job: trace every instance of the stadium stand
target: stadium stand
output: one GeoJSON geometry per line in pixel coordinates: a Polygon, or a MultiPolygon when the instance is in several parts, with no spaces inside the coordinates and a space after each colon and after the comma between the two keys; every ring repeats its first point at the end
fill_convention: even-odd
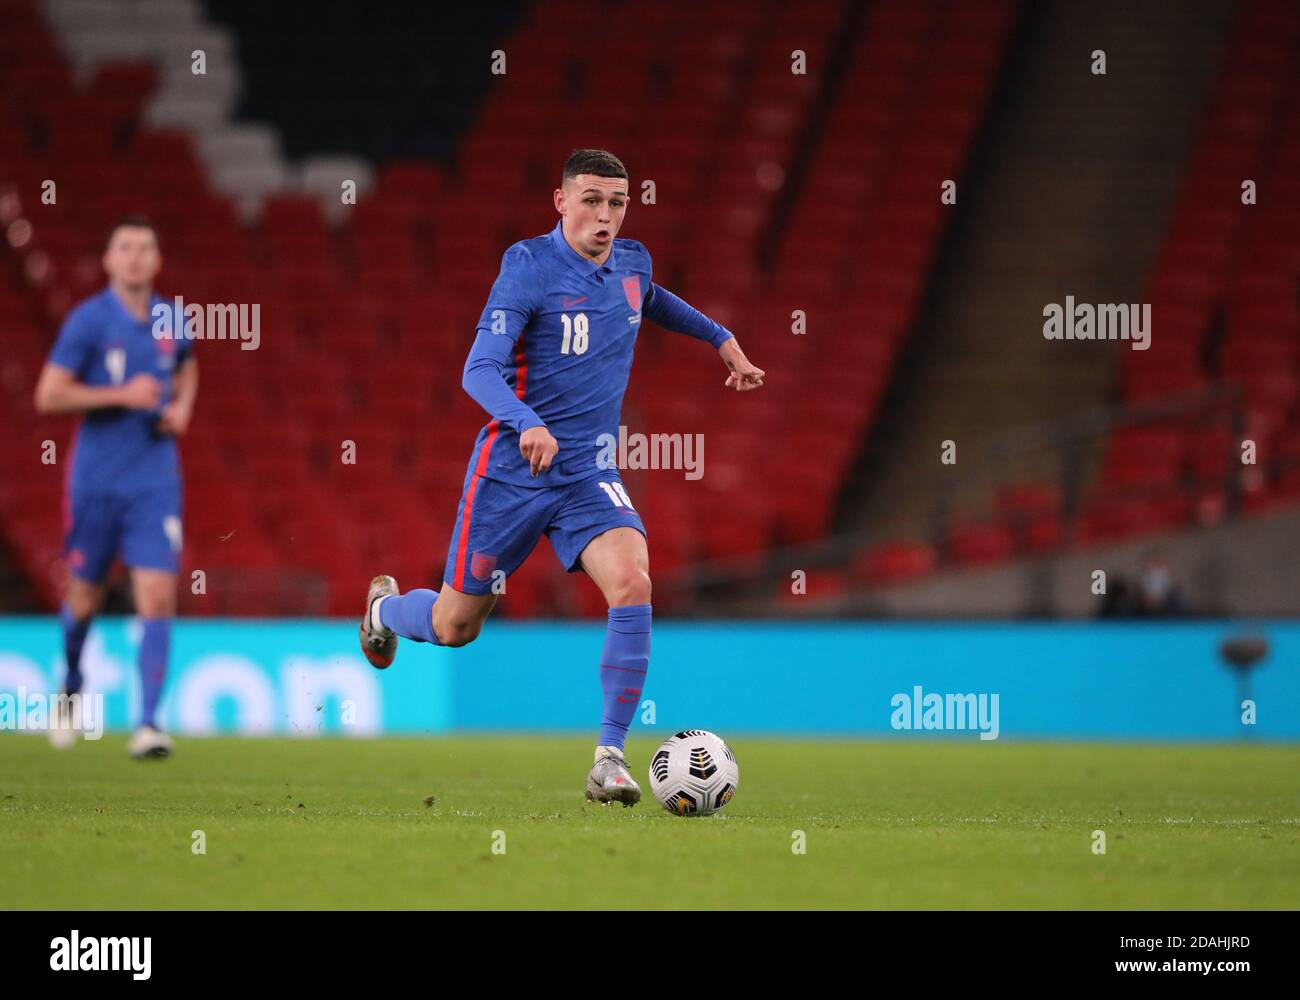
{"type": "MultiPolygon", "coordinates": [[[[549,3],[536,5],[507,41],[511,63],[458,143],[453,163],[391,160],[338,227],[318,196],[287,186],[273,130],[229,117],[243,84],[231,32],[180,16],[142,36],[137,6],[88,0],[45,5],[5,3],[5,218],[12,275],[3,299],[7,338],[5,399],[18,430],[5,443],[14,452],[68,439],[69,425],[32,417],[30,387],[62,313],[99,284],[97,245],[112,218],[144,210],[159,222],[166,259],[164,291],[193,301],[258,303],[261,329],[256,363],[235,345],[201,345],[202,412],[183,447],[187,481],[187,565],[230,579],[187,605],[187,613],[254,613],[299,610],[349,613],[372,551],[390,551],[398,578],[431,580],[441,567],[469,444],[483,417],[458,388],[460,363],[503,246],[551,225],[545,191],[575,136],[616,149],[655,189],[653,203],[636,205],[627,232],[652,247],[660,276],[731,327],[784,375],[777,390],[748,409],[718,393],[721,376],[705,354],[646,330],[627,410],[630,430],[689,434],[708,423],[707,479],[698,483],[664,472],[628,479],[655,537],[656,570],[667,574],[697,558],[758,554],[774,542],[803,540],[822,533],[933,253],[940,217],[930,182],[959,166],[1016,5],[981,2],[966,16],[939,18],[937,4],[881,3],[861,20],[854,5],[717,4],[689,34],[677,30],[681,5],[660,5],[639,22],[657,45],[611,46],[596,59],[556,25],[549,3]],[[904,247],[880,232],[851,271],[802,266],[815,244],[882,210],[910,233],[904,247]],[[780,248],[777,283],[757,268],[765,224],[796,182],[792,231],[780,248]],[[195,37],[211,44],[216,85],[197,89],[169,42],[195,37]],[[872,55],[871,68],[830,93],[827,69],[837,44],[872,55]],[[782,321],[796,291],[814,335],[797,342],[782,321]],[[611,59],[620,69],[621,98],[612,113],[598,76],[611,59]],[[794,489],[771,488],[769,443],[776,439],[794,489]],[[821,206],[833,191],[853,204],[828,232],[821,206]],[[562,91],[570,97],[568,120],[542,119],[539,106],[562,91]],[[721,501],[731,513],[704,533],[694,512],[721,501]],[[869,174],[855,168],[849,154],[857,141],[874,150],[869,174]],[[798,143],[819,115],[821,142],[810,159],[798,143]],[[277,567],[292,568],[285,580],[319,579],[324,586],[276,587],[277,567]],[[40,182],[58,178],[58,205],[40,203],[40,182]],[[100,29],[129,9],[137,19],[115,36],[100,29]],[[725,241],[723,255],[690,252],[705,238],[725,241]],[[807,74],[792,74],[792,38],[806,58],[807,74]],[[917,90],[921,70],[936,62],[946,68],[917,90]],[[346,441],[355,442],[358,465],[339,461],[346,441]],[[187,106],[196,128],[174,126],[187,106]],[[117,61],[134,43],[138,61],[117,61]]],[[[56,596],[58,466],[43,477],[3,487],[7,540],[51,607],[56,596]]],[[[535,558],[512,582],[507,614],[559,610],[600,613],[597,599],[535,558]]]]}
{"type": "MultiPolygon", "coordinates": [[[[9,465],[52,440],[63,454],[72,424],[34,417],[30,392],[57,325],[72,303],[100,286],[99,241],[116,216],[141,210],[157,220],[166,259],[162,290],[193,302],[258,304],[260,345],[202,344],[200,412],[183,447],[186,476],[186,567],[210,573],[209,593],[186,601],[187,614],[348,613],[378,551],[399,579],[431,581],[440,573],[471,441],[484,416],[459,389],[460,366],[503,247],[552,225],[546,190],[575,141],[614,148],[632,168],[635,198],[625,233],[652,249],[658,278],[743,336],[748,352],[772,373],[770,392],[738,399],[721,393],[722,372],[694,343],[645,328],[624,415],[630,432],[706,435],[705,477],[628,470],[627,484],[651,531],[657,578],[712,561],[757,568],[770,549],[827,538],[844,484],[875,421],[945,231],[939,184],[963,171],[1021,8],[1011,0],[984,0],[950,9],[936,2],[718,3],[693,12],[693,31],[678,30],[684,4],[655,5],[638,18],[638,43],[579,44],[545,1],[501,22],[508,71],[487,88],[458,90],[443,160],[403,154],[374,163],[375,131],[350,148],[314,149],[300,131],[288,143],[308,160],[288,162],[280,125],[240,120],[241,94],[266,82],[273,52],[208,19],[199,4],[5,1],[0,7],[0,225],[5,229],[0,394],[11,430],[0,444],[9,465]],[[198,84],[189,58],[199,39],[208,49],[208,81],[198,84]],[[620,99],[611,103],[600,76],[618,66],[620,99]],[[357,204],[340,203],[339,177],[357,179],[357,204]],[[727,510],[703,531],[700,510],[727,510]],[[41,199],[45,180],[57,182],[57,200],[41,199]]],[[[1244,393],[1244,428],[1266,460],[1240,484],[1246,511],[1295,501],[1300,475],[1276,459],[1297,460],[1298,239],[1297,17],[1293,5],[1265,0],[1242,7],[1147,294],[1161,333],[1150,351],[1123,354],[1123,399],[1131,405],[1233,382],[1244,393]],[[1250,216],[1236,209],[1244,176],[1284,210],[1250,216]]],[[[1080,511],[1061,483],[1001,483],[989,517],[954,512],[935,536],[845,555],[833,587],[909,580],[947,565],[978,565],[1207,520],[1226,510],[1224,473],[1237,437],[1223,422],[1183,417],[1116,428],[1080,511]]],[[[47,608],[57,601],[61,465],[0,485],[5,545],[47,608]]],[[[512,578],[505,614],[603,613],[596,592],[574,585],[545,553],[512,578]]]]}

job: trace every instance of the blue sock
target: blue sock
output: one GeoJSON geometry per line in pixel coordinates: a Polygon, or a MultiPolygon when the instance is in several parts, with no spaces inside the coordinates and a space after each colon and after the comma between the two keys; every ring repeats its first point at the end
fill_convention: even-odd
{"type": "Polygon", "coordinates": [[[142,690],[141,724],[156,727],[155,718],[167,670],[170,642],[171,619],[142,619],[143,631],[139,652],[139,666],[142,690]]]}
{"type": "Polygon", "coordinates": [[[80,667],[80,661],[84,644],[91,624],[91,618],[78,622],[73,616],[65,603],[59,611],[64,633],[64,647],[67,670],[64,685],[65,693],[75,694],[80,692],[84,680],[80,667]]]}
{"type": "Polygon", "coordinates": [[[433,630],[431,616],[433,607],[438,597],[438,592],[428,589],[415,589],[401,595],[386,597],[379,605],[379,625],[392,630],[402,637],[417,641],[440,645],[433,630]]]}
{"type": "Polygon", "coordinates": [[[650,656],[652,607],[649,603],[609,609],[606,640],[602,656],[600,675],[603,694],[603,716],[597,745],[623,748],[628,729],[638,707],[650,656]]]}

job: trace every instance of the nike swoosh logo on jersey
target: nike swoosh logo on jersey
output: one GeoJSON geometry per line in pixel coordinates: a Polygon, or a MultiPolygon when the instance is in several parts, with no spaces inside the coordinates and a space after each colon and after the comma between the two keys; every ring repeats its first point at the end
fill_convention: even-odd
{"type": "Polygon", "coordinates": [[[562,308],[569,308],[587,301],[589,296],[584,296],[570,301],[566,296],[562,299],[562,308]]]}

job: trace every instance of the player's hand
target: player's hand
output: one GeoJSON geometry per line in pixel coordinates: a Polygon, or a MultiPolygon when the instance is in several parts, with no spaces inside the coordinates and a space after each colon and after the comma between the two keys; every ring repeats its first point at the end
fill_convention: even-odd
{"type": "Polygon", "coordinates": [[[730,371],[723,388],[734,388],[738,391],[749,391],[762,386],[765,372],[755,366],[747,359],[734,338],[723,343],[719,349],[719,353],[730,371]]]}
{"type": "Polygon", "coordinates": [[[174,435],[179,437],[185,434],[192,415],[192,409],[174,400],[163,408],[158,425],[158,430],[162,433],[174,435]]]}
{"type": "Polygon", "coordinates": [[[149,410],[157,408],[161,401],[163,389],[162,383],[153,376],[142,373],[134,376],[120,387],[120,405],[130,409],[149,410]]]}
{"type": "Polygon", "coordinates": [[[530,470],[533,477],[549,469],[558,450],[558,444],[545,426],[537,426],[528,429],[520,437],[519,445],[521,454],[530,464],[530,470]]]}

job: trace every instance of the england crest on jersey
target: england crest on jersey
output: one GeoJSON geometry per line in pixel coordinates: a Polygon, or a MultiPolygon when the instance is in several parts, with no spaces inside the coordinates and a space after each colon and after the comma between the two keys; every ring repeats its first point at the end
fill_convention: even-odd
{"type": "Polygon", "coordinates": [[[641,308],[641,288],[639,276],[631,276],[623,279],[622,284],[626,299],[632,310],[639,312],[641,308]]]}

